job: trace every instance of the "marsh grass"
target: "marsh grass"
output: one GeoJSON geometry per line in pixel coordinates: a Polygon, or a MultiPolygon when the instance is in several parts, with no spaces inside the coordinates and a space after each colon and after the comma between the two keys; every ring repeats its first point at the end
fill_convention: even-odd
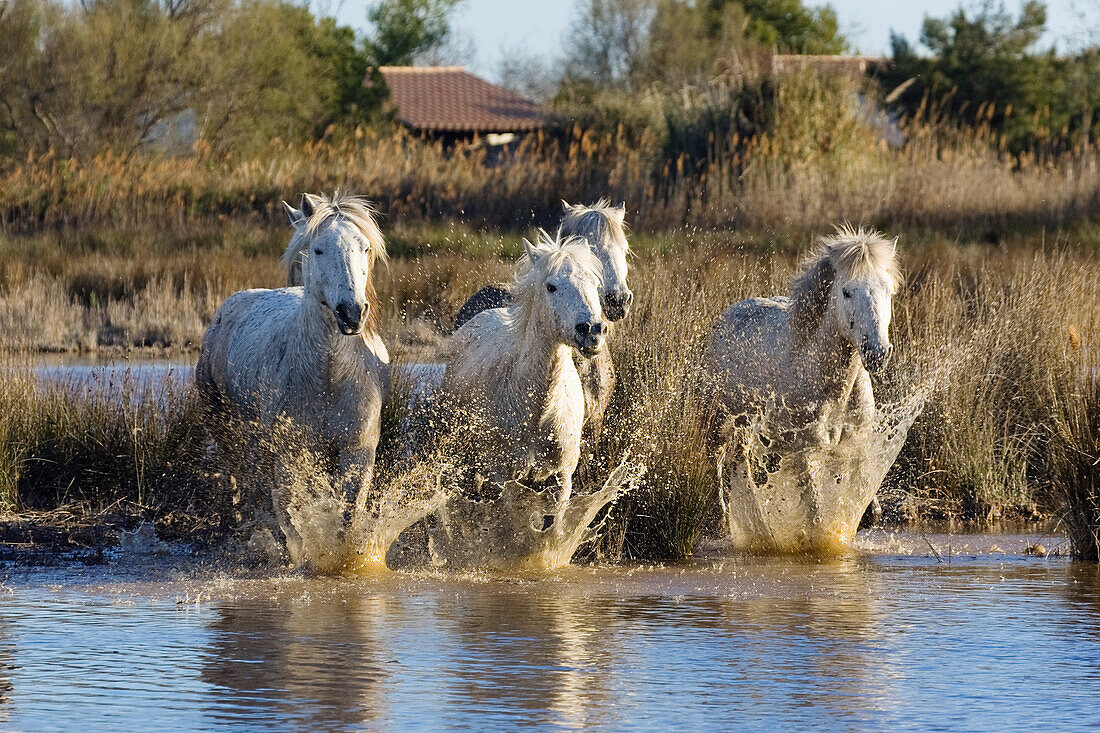
{"type": "Polygon", "coordinates": [[[153,232],[169,240],[197,226],[211,232],[229,224],[242,232],[283,223],[280,199],[306,191],[352,190],[372,197],[391,222],[444,223],[452,231],[441,240],[468,238],[473,246],[481,239],[469,234],[483,228],[524,229],[557,221],[560,199],[589,202],[603,196],[630,203],[629,219],[639,232],[694,227],[789,232],[820,231],[841,220],[859,221],[893,229],[979,232],[996,239],[1013,231],[1067,228],[1100,214],[1100,152],[1093,146],[1054,155],[1042,151],[1011,155],[987,126],[960,129],[947,124],[933,106],[901,124],[904,145],[889,146],[860,99],[874,96],[875,90],[855,80],[799,72],[775,79],[774,120],[746,137],[711,90],[683,90],[681,107],[657,111],[650,122],[656,134],[633,134],[625,121],[581,128],[577,123],[529,136],[514,150],[492,157],[481,144],[452,147],[424,141],[402,131],[369,131],[308,144],[274,141],[264,150],[226,155],[201,143],[187,156],[103,153],[79,160],[47,154],[4,162],[0,177],[0,229],[10,234],[73,233],[88,247],[111,245],[112,235],[87,232],[120,230],[153,232]],[[683,143],[678,154],[666,147],[668,131],[683,114],[713,121],[693,128],[694,143],[683,143]]]}
{"type": "Polygon", "coordinates": [[[196,527],[220,524],[224,503],[212,484],[204,456],[205,437],[199,410],[186,389],[173,379],[154,385],[142,385],[126,380],[108,384],[42,382],[28,370],[5,365],[0,381],[0,507],[6,514],[67,508],[77,514],[100,514],[115,507],[123,518],[156,520],[170,536],[188,536],[196,527]]]}
{"type": "Polygon", "coordinates": [[[1095,354],[1082,354],[1079,349],[1073,349],[1061,378],[1050,378],[1047,395],[1050,401],[1052,417],[1046,443],[1046,464],[1054,492],[1064,503],[1064,521],[1068,531],[1073,557],[1082,560],[1100,562],[1100,361],[1095,354]]]}

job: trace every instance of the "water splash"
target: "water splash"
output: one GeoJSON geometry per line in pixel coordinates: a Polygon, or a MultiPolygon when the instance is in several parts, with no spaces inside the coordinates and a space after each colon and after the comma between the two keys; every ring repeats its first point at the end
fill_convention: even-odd
{"type": "Polygon", "coordinates": [[[408,471],[372,491],[353,508],[349,518],[344,498],[326,476],[314,474],[310,479],[292,484],[285,517],[288,523],[281,526],[292,565],[324,574],[368,574],[387,571],[386,556],[391,546],[406,529],[441,507],[447,498],[441,486],[438,472],[433,478],[423,468],[408,471]]]}
{"type": "Polygon", "coordinates": [[[833,441],[784,444],[770,434],[768,411],[752,420],[746,427],[738,429],[733,445],[720,459],[720,497],[726,524],[735,547],[749,551],[837,553],[848,548],[867,509],[904,444],[908,432],[938,380],[928,380],[897,404],[880,407],[870,428],[845,433],[833,441]]]}
{"type": "Polygon", "coordinates": [[[602,524],[591,525],[597,514],[635,487],[644,470],[642,465],[624,458],[598,491],[584,495],[574,495],[562,507],[549,489],[538,490],[513,480],[503,486],[499,497],[487,501],[460,496],[453,497],[435,513],[430,524],[430,549],[434,562],[452,567],[509,570],[551,569],[567,565],[580,546],[596,537],[602,524]]]}
{"type": "Polygon", "coordinates": [[[443,458],[404,465],[399,472],[377,470],[368,489],[360,493],[354,506],[347,505],[342,477],[328,469],[325,457],[302,447],[298,433],[289,423],[277,425],[258,446],[243,474],[249,477],[242,489],[242,501],[250,520],[249,550],[272,564],[289,560],[290,567],[322,574],[366,574],[386,572],[386,553],[405,530],[440,508],[448,498],[442,482],[452,469],[443,458]]]}

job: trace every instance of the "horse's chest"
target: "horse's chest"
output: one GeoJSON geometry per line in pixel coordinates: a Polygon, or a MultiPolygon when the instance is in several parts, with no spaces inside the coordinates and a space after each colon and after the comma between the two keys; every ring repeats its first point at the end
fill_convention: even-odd
{"type": "Polygon", "coordinates": [[[519,432],[525,436],[519,450],[525,471],[537,478],[543,478],[559,471],[574,458],[578,451],[584,412],[583,399],[579,381],[574,373],[571,380],[567,380],[549,393],[543,410],[530,415],[519,432]]]}

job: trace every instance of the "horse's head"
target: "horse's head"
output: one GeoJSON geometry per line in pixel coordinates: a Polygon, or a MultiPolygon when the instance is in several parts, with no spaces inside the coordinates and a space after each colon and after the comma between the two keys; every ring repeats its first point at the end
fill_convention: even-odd
{"type": "Polygon", "coordinates": [[[888,334],[892,311],[892,299],[898,287],[899,277],[895,259],[896,240],[886,240],[877,232],[845,227],[825,242],[834,274],[830,295],[837,327],[845,334],[858,352],[867,371],[875,373],[885,366],[894,350],[888,334]]]}
{"type": "Polygon", "coordinates": [[[625,216],[625,203],[619,206],[612,206],[608,200],[602,199],[593,206],[571,205],[563,201],[565,212],[561,225],[561,235],[582,237],[600,262],[602,278],[601,301],[604,315],[611,321],[619,321],[628,314],[633,301],[633,294],[627,284],[627,257],[629,246],[626,235],[625,216]]]}
{"type": "Polygon", "coordinates": [[[609,329],[603,319],[599,291],[601,282],[600,263],[582,239],[576,238],[552,238],[545,232],[541,232],[535,243],[524,240],[526,255],[516,282],[515,293],[518,301],[531,310],[531,315],[551,329],[558,342],[577,348],[584,356],[593,356],[602,349],[609,329]]]}
{"type": "Polygon", "coordinates": [[[373,266],[377,257],[384,256],[384,243],[368,204],[361,199],[336,194],[332,198],[303,195],[300,210],[283,203],[295,231],[295,236],[284,257],[294,279],[294,266],[300,267],[300,281],[307,297],[313,298],[331,310],[340,332],[346,335],[357,335],[374,322],[376,298],[371,279],[373,266]]]}

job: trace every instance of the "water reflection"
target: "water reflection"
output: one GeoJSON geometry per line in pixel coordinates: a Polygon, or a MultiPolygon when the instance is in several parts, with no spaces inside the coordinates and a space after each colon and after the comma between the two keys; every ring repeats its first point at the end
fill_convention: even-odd
{"type": "Polygon", "coordinates": [[[855,729],[981,729],[1049,727],[1090,716],[1100,692],[1100,571],[1061,560],[986,554],[938,562],[934,557],[852,555],[830,560],[736,556],[672,567],[588,568],[506,576],[412,572],[365,580],[291,578],[118,580],[119,568],[90,569],[83,586],[42,571],[0,604],[0,693],[0,729],[64,728],[99,723],[121,729],[174,723],[199,728],[390,729],[499,728],[535,725],[560,728],[855,729]],[[176,593],[206,599],[182,610],[171,600],[176,593]]]}
{"type": "Polygon", "coordinates": [[[0,618],[0,724],[7,728],[10,718],[13,705],[12,694],[13,687],[11,680],[15,670],[13,656],[14,648],[5,619],[0,618]]]}
{"type": "Polygon", "coordinates": [[[380,596],[345,595],[339,598],[309,599],[252,598],[246,602],[226,604],[217,609],[217,619],[210,626],[212,640],[202,672],[202,680],[213,685],[208,714],[216,721],[234,723],[260,719],[290,722],[307,729],[366,724],[384,717],[386,699],[381,687],[393,658],[376,628],[390,615],[400,613],[396,599],[380,596]]]}
{"type": "Polygon", "coordinates": [[[443,619],[450,693],[472,711],[498,722],[563,725],[573,730],[597,721],[600,711],[607,709],[617,665],[613,625],[606,603],[596,599],[591,603],[571,592],[547,596],[534,583],[518,585],[498,584],[491,592],[465,593],[440,599],[439,616],[443,619]]]}
{"type": "MultiPolygon", "coordinates": [[[[1087,563],[1071,563],[1066,572],[1066,612],[1059,615],[1060,620],[1073,631],[1086,634],[1100,643],[1100,565],[1087,563]]],[[[1100,678],[1100,663],[1092,670],[1096,676],[1100,678]]]]}

